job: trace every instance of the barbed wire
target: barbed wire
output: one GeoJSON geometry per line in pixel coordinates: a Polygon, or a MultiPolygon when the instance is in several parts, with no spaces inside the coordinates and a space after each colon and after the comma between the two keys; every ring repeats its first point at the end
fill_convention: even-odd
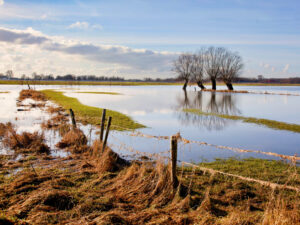
{"type": "Polygon", "coordinates": [[[233,174],[221,171],[215,170],[210,168],[204,167],[191,163],[183,161],[177,160],[180,162],[186,165],[187,165],[198,168],[199,169],[204,172],[208,172],[212,174],[218,173],[219,174],[236,178],[250,182],[253,182],[258,183],[264,186],[268,186],[272,188],[273,189],[278,188],[282,189],[286,189],[293,190],[299,192],[300,190],[300,188],[284,184],[279,184],[267,181],[256,179],[248,177],[240,176],[242,175],[233,174]]]}
{"type": "MultiPolygon", "coordinates": [[[[278,157],[283,159],[287,159],[293,162],[300,161],[300,157],[298,157],[296,153],[294,156],[281,154],[272,152],[267,152],[259,150],[255,150],[245,149],[234,147],[225,146],[213,144],[201,141],[197,141],[191,140],[186,139],[181,136],[180,133],[175,134],[180,142],[181,140],[184,144],[188,144],[192,143],[200,145],[204,145],[212,147],[219,149],[223,149],[244,153],[254,153],[272,156],[278,157]]],[[[169,140],[171,136],[159,136],[147,134],[145,134],[139,131],[136,131],[132,129],[124,128],[125,129],[132,132],[130,134],[124,133],[125,135],[143,137],[148,138],[152,138],[160,140],[169,140]]],[[[112,125],[113,126],[120,128],[120,126],[112,125]]]]}
{"type": "MultiPolygon", "coordinates": [[[[236,178],[249,182],[259,183],[260,184],[264,186],[267,186],[273,189],[277,188],[281,189],[285,189],[292,190],[298,192],[300,191],[300,188],[293,186],[292,186],[285,184],[279,184],[271,182],[253,178],[249,177],[245,177],[240,175],[229,173],[213,169],[197,165],[197,164],[192,163],[181,160],[177,160],[177,162],[181,163],[184,165],[190,166],[194,169],[197,168],[202,171],[204,172],[208,172],[211,174],[221,174],[225,176],[236,178]]],[[[120,142],[120,146],[119,147],[128,151],[134,153],[138,155],[147,156],[151,158],[154,157],[161,159],[169,160],[172,158],[165,156],[161,155],[170,152],[170,150],[154,153],[143,152],[135,149],[133,147],[129,146],[115,137],[113,138],[120,142]]],[[[110,145],[114,146],[118,145],[112,144],[110,145]]]]}

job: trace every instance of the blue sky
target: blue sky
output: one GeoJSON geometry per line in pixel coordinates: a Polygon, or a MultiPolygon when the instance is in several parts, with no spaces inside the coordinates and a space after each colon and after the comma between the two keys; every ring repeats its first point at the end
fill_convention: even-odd
{"type": "Polygon", "coordinates": [[[259,73],[269,77],[285,77],[300,76],[300,0],[250,0],[166,0],[162,1],[152,0],[108,0],[90,1],[68,0],[64,1],[54,0],[50,1],[42,0],[0,0],[0,72],[4,72],[8,69],[13,69],[17,75],[24,73],[30,74],[34,72],[42,73],[63,74],[67,73],[82,74],[91,73],[101,75],[118,75],[126,77],[169,77],[175,75],[169,70],[173,60],[177,53],[188,51],[192,52],[204,46],[223,46],[240,53],[244,59],[245,65],[243,76],[256,77],[259,73]],[[41,43],[34,42],[39,37],[45,37],[45,42],[41,43]],[[14,34],[19,34],[18,39],[12,39],[14,34]],[[32,41],[23,41],[28,39],[29,34],[32,41]]]}

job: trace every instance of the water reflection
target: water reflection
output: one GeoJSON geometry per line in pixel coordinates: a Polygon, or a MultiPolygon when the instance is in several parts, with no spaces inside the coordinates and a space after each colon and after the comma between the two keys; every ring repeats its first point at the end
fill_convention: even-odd
{"type": "Polygon", "coordinates": [[[177,111],[177,116],[181,124],[187,126],[192,125],[200,127],[204,127],[209,130],[220,130],[235,121],[232,121],[214,116],[206,115],[198,115],[190,113],[184,112],[183,109],[197,109],[203,112],[208,113],[220,114],[235,115],[241,114],[241,110],[237,106],[237,100],[235,96],[230,93],[200,92],[202,91],[194,92],[190,92],[184,91],[177,96],[177,103],[176,107],[177,111]]]}

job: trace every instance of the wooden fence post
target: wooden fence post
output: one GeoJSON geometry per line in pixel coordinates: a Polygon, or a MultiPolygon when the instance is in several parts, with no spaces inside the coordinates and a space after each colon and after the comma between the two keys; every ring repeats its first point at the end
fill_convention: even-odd
{"type": "Polygon", "coordinates": [[[74,130],[76,127],[76,122],[73,110],[71,109],[69,109],[71,117],[73,128],[74,130]]]}
{"type": "Polygon", "coordinates": [[[173,188],[177,188],[178,184],[178,181],[176,173],[177,163],[177,137],[178,136],[174,135],[170,137],[171,157],[171,179],[173,187],[173,188]]]}
{"type": "Polygon", "coordinates": [[[106,145],[107,141],[110,128],[112,117],[109,117],[106,131],[105,138],[103,143],[102,152],[104,152],[106,145]]]}
{"type": "Polygon", "coordinates": [[[102,118],[100,132],[100,141],[104,140],[103,139],[104,128],[105,122],[106,113],[106,109],[103,109],[102,114],[102,118]]]}

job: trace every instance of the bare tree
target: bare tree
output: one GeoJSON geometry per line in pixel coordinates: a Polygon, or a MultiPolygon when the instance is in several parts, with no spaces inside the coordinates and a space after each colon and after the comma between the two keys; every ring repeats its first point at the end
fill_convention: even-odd
{"type": "Polygon", "coordinates": [[[14,74],[12,70],[7,70],[6,75],[8,79],[12,79],[14,76],[14,74]]]}
{"type": "Polygon", "coordinates": [[[216,81],[220,76],[221,65],[222,59],[224,55],[226,52],[225,48],[219,47],[215,47],[211,46],[213,47],[209,47],[205,53],[205,70],[212,83],[212,89],[215,90],[216,90],[216,81]]]}
{"type": "Polygon", "coordinates": [[[221,65],[220,76],[224,82],[227,86],[228,90],[233,90],[232,82],[233,82],[235,78],[237,78],[242,70],[244,65],[241,58],[238,53],[234,53],[229,51],[225,51],[227,52],[223,55],[221,65]]]}
{"type": "Polygon", "coordinates": [[[203,90],[205,89],[205,86],[203,85],[205,72],[204,64],[205,62],[205,50],[203,49],[201,49],[198,53],[193,55],[193,60],[191,72],[192,80],[196,82],[199,87],[203,90]]]}
{"type": "Polygon", "coordinates": [[[192,55],[187,53],[184,53],[180,55],[177,60],[174,61],[174,66],[173,70],[178,74],[178,78],[182,80],[184,80],[183,90],[186,90],[187,85],[191,77],[192,66],[193,62],[193,57],[192,55]]]}

